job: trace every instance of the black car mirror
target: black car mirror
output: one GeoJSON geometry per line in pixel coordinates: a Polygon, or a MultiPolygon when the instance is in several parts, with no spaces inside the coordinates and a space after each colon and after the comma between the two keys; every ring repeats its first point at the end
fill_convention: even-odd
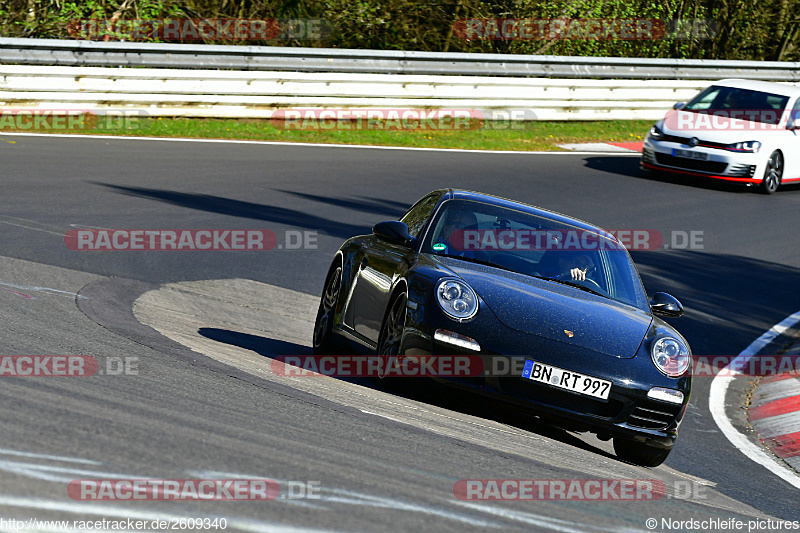
{"type": "Polygon", "coordinates": [[[404,223],[400,221],[395,220],[393,221],[386,221],[376,224],[372,229],[373,234],[382,239],[393,243],[408,246],[413,242],[414,238],[410,235],[408,226],[404,223]]]}
{"type": "Polygon", "coordinates": [[[683,308],[680,302],[674,297],[669,294],[662,292],[658,292],[653,295],[653,297],[650,303],[650,307],[654,315],[666,317],[680,317],[683,313],[683,308]]]}
{"type": "Polygon", "coordinates": [[[674,110],[678,110],[682,109],[686,106],[686,102],[678,102],[674,104],[673,107],[674,110]]]}

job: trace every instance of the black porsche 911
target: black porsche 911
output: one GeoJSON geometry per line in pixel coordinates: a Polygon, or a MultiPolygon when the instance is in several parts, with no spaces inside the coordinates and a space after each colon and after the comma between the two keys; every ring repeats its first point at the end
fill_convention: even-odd
{"type": "Polygon", "coordinates": [[[512,404],[567,430],[594,432],[602,440],[612,439],[619,458],[643,466],[657,466],[665,460],[673,447],[689,398],[691,386],[691,351],[685,339],[659,316],[674,317],[682,315],[681,303],[667,293],[655,293],[649,301],[629,253],[612,234],[581,221],[514,201],[473,192],[447,189],[434,191],[415,203],[399,220],[377,223],[371,235],[352,237],[341,246],[328,271],[315,324],[313,342],[314,354],[369,353],[386,358],[466,354],[485,362],[481,376],[439,376],[435,378],[512,404]]]}

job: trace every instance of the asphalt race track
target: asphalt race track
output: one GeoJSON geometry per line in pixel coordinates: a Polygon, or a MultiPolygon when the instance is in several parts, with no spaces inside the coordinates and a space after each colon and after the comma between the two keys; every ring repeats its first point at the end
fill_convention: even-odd
{"type": "MultiPolygon", "coordinates": [[[[736,355],[772,325],[800,309],[800,254],[795,233],[800,224],[800,188],[787,188],[770,197],[722,185],[640,177],[636,156],[504,154],[270,145],[253,143],[176,142],[0,135],[0,355],[88,355],[98,360],[100,372],[90,377],[1,377],[0,382],[0,519],[83,520],[225,518],[229,529],[240,531],[534,531],[589,532],[648,531],[645,520],[675,519],[761,519],[800,520],[800,491],[741,454],[718,429],[707,408],[711,378],[696,377],[689,412],[676,447],[664,466],[648,470],[616,460],[609,442],[548,427],[463,395],[413,385],[392,389],[368,379],[292,378],[278,375],[271,367],[272,356],[309,353],[314,309],[332,254],[346,237],[368,232],[375,222],[396,218],[421,195],[440,187],[459,187],[505,196],[574,216],[608,228],[658,230],[672,248],[632,253],[649,293],[664,289],[683,301],[686,315],[671,322],[688,338],[696,355],[736,355]],[[64,244],[65,233],[80,228],[147,229],[270,229],[284,245],[286,231],[316,235],[315,247],[264,251],[73,251],[64,244]],[[75,479],[199,479],[275,479],[282,495],[272,501],[86,501],[69,496],[67,486],[75,479]],[[668,493],[653,501],[465,501],[455,498],[452,486],[461,479],[659,480],[668,493]],[[700,237],[694,250],[680,248],[689,231],[700,237]]],[[[729,393],[728,411],[735,426],[744,429],[742,405],[749,383],[740,379],[729,393]]]]}

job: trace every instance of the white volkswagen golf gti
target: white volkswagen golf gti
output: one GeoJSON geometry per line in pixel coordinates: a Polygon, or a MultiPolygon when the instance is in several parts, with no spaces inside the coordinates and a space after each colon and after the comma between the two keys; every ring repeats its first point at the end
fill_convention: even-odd
{"type": "Polygon", "coordinates": [[[649,172],[667,172],[760,186],[762,191],[768,194],[774,193],[782,183],[800,182],[800,87],[779,83],[732,79],[718,82],[702,91],[687,103],[679,103],[652,127],[645,140],[643,149],[642,168],[649,172]]]}

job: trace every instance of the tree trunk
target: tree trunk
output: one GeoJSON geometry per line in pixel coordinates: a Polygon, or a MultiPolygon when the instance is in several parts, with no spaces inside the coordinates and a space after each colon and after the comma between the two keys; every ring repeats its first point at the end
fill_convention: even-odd
{"type": "Polygon", "coordinates": [[[27,22],[32,24],[36,22],[36,0],[27,0],[27,7],[26,18],[27,22]]]}

